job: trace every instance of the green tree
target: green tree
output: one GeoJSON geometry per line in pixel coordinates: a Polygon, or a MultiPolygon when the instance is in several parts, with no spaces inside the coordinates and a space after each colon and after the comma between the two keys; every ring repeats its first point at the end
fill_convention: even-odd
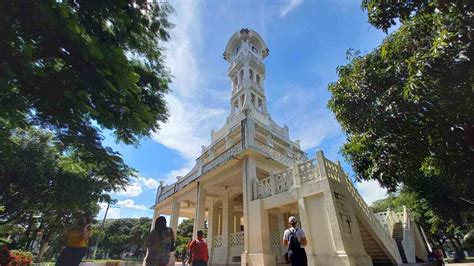
{"type": "Polygon", "coordinates": [[[187,245],[192,238],[193,229],[194,221],[193,219],[186,219],[181,222],[178,226],[178,228],[176,234],[176,255],[178,256],[183,253],[186,252],[187,246],[187,245]]]}
{"type": "Polygon", "coordinates": [[[106,227],[104,233],[105,234],[104,239],[102,242],[102,249],[108,252],[112,258],[120,258],[120,254],[129,250],[129,242],[132,229],[134,225],[133,219],[116,219],[111,221],[106,227]]]}
{"type": "Polygon", "coordinates": [[[168,114],[163,97],[168,90],[169,74],[165,67],[160,42],[169,39],[167,31],[171,26],[166,17],[172,8],[166,4],[141,0],[67,1],[36,1],[0,1],[0,80],[0,142],[7,138],[11,129],[26,128],[32,125],[46,128],[54,132],[67,150],[76,150],[75,156],[80,160],[96,165],[96,172],[103,172],[102,176],[115,186],[124,185],[129,174],[128,169],[118,154],[102,146],[101,128],[111,130],[119,141],[136,144],[140,138],[159,128],[159,122],[165,122],[168,114]]]}
{"type": "Polygon", "coordinates": [[[130,233],[130,239],[129,243],[130,243],[137,246],[137,249],[144,251],[145,249],[145,244],[149,237],[152,220],[151,218],[143,217],[142,217],[138,219],[137,218],[134,225],[130,233]]]}
{"type": "MultiPolygon", "coordinates": [[[[100,253],[104,254],[108,253],[111,258],[119,258],[122,253],[127,252],[132,252],[137,255],[140,256],[144,255],[144,246],[150,233],[151,219],[146,217],[140,218],[128,218],[108,220],[107,219],[103,231],[99,233],[101,240],[99,246],[100,253]]],[[[91,243],[96,243],[93,238],[91,243]]]]}
{"type": "Polygon", "coordinates": [[[347,65],[338,68],[339,81],[329,85],[332,96],[328,104],[347,135],[347,141],[342,150],[347,159],[351,161],[358,180],[378,180],[381,185],[394,192],[401,183],[419,194],[442,220],[459,225],[472,222],[474,207],[471,203],[474,192],[474,100],[473,96],[474,76],[474,43],[472,31],[474,6],[468,0],[452,1],[423,0],[419,1],[399,1],[363,0],[362,5],[368,12],[370,24],[386,31],[399,20],[399,28],[385,38],[381,45],[366,55],[350,54],[352,61],[347,65]]]}
{"type": "Polygon", "coordinates": [[[412,191],[404,185],[400,189],[395,192],[391,193],[385,198],[374,202],[371,206],[374,212],[381,212],[390,209],[398,212],[403,210],[403,206],[408,208],[412,217],[419,227],[421,226],[433,244],[443,247],[448,239],[449,239],[454,247],[460,252],[463,248],[460,239],[469,232],[470,228],[464,224],[460,225],[455,223],[451,220],[444,220],[435,212],[431,209],[430,204],[425,199],[421,198],[416,191],[412,191]]]}
{"type": "Polygon", "coordinates": [[[34,128],[27,130],[15,130],[12,136],[3,143],[3,154],[0,158],[0,182],[5,185],[0,186],[0,196],[4,208],[0,212],[0,224],[8,224],[24,228],[20,244],[23,249],[30,249],[33,240],[40,239],[40,251],[36,260],[41,260],[44,253],[49,245],[49,241],[57,234],[61,234],[83,214],[95,215],[99,210],[97,202],[105,198],[103,192],[111,189],[110,184],[96,175],[96,170],[93,166],[80,162],[75,162],[74,153],[62,153],[58,148],[51,133],[34,128]]]}

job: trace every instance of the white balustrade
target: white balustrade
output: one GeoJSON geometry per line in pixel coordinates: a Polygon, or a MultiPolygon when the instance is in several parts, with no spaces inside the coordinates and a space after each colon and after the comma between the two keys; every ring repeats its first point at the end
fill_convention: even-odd
{"type": "Polygon", "coordinates": [[[239,232],[233,233],[230,234],[230,246],[243,246],[244,244],[245,232],[243,231],[239,232]]]}
{"type": "Polygon", "coordinates": [[[243,150],[241,143],[240,141],[233,146],[213,159],[212,160],[212,161],[203,166],[203,168],[202,173],[206,173],[214,169],[219,166],[228,161],[243,150]]]}
{"type": "Polygon", "coordinates": [[[293,176],[293,169],[291,168],[287,168],[289,169],[274,174],[276,189],[275,187],[276,191],[277,194],[288,190],[293,184],[294,177],[293,176]]]}
{"type": "Polygon", "coordinates": [[[331,179],[340,183],[341,181],[339,175],[340,177],[339,169],[338,165],[325,158],[324,157],[324,162],[326,170],[327,176],[331,179]]]}
{"type": "Polygon", "coordinates": [[[281,242],[282,242],[282,239],[280,239],[280,235],[279,232],[273,232],[271,233],[271,237],[270,242],[271,240],[271,246],[274,247],[279,247],[281,242]]]}
{"type": "Polygon", "coordinates": [[[377,235],[382,241],[390,251],[390,253],[399,258],[400,256],[397,245],[395,241],[388,232],[386,227],[381,223],[377,217],[372,211],[371,209],[362,198],[355,188],[351,181],[350,181],[348,177],[344,172],[344,179],[346,186],[348,190],[354,198],[358,205],[361,209],[364,214],[365,214],[377,235]]]}
{"type": "Polygon", "coordinates": [[[223,239],[222,235],[216,235],[218,236],[214,236],[213,241],[213,248],[219,248],[223,246],[223,239]]]}
{"type": "Polygon", "coordinates": [[[316,159],[312,159],[307,161],[300,164],[298,164],[298,174],[300,178],[300,180],[302,184],[308,181],[315,180],[319,180],[321,179],[321,175],[320,170],[317,164],[317,160],[316,159]]]}
{"type": "Polygon", "coordinates": [[[271,180],[271,176],[268,177],[258,181],[257,184],[257,194],[258,198],[264,198],[272,195],[271,180]]]}
{"type": "Polygon", "coordinates": [[[254,148],[258,151],[271,158],[285,165],[290,166],[293,164],[294,160],[283,154],[274,149],[273,148],[259,142],[256,142],[254,148]]]}

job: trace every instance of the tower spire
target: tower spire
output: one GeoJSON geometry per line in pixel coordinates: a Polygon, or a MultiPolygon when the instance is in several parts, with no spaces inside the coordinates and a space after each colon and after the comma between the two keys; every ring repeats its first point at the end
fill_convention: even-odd
{"type": "Polygon", "coordinates": [[[249,113],[253,113],[255,117],[259,117],[264,120],[268,120],[268,115],[266,99],[264,88],[265,72],[265,67],[263,60],[268,56],[269,51],[263,39],[255,31],[247,29],[243,29],[238,32],[234,33],[228,43],[224,53],[224,59],[230,64],[228,75],[232,84],[232,92],[230,101],[231,107],[231,111],[228,118],[228,121],[242,112],[249,113]]]}

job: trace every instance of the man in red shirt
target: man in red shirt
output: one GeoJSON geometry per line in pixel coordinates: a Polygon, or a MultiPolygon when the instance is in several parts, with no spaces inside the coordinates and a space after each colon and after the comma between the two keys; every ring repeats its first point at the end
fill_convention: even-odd
{"type": "Polygon", "coordinates": [[[188,246],[189,251],[190,249],[192,260],[192,265],[195,266],[207,266],[208,258],[209,260],[208,249],[207,244],[203,237],[204,234],[202,230],[197,231],[197,239],[193,240],[188,246]]]}

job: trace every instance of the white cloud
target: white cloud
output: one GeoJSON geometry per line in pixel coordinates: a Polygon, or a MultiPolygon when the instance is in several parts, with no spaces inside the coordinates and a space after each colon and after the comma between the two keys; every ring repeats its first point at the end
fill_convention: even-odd
{"type": "Polygon", "coordinates": [[[155,179],[151,178],[149,178],[145,180],[144,183],[145,186],[150,189],[156,189],[158,187],[158,183],[155,179]]]}
{"type": "Polygon", "coordinates": [[[280,9],[280,18],[283,18],[287,16],[287,14],[299,7],[303,1],[301,0],[288,0],[280,9]]]}
{"type": "Polygon", "coordinates": [[[379,185],[378,181],[374,180],[369,180],[371,181],[365,181],[358,183],[356,183],[357,188],[360,194],[367,204],[370,206],[374,201],[385,198],[387,195],[387,190],[383,188],[379,185]]]}
{"type": "Polygon", "coordinates": [[[197,62],[194,53],[200,42],[201,22],[199,5],[199,1],[176,1],[172,3],[176,11],[169,19],[174,22],[176,26],[170,32],[171,36],[171,40],[164,45],[167,50],[166,57],[166,64],[170,69],[173,76],[172,89],[173,87],[173,93],[181,95],[190,95],[196,89],[200,79],[197,62]]]}
{"type": "Polygon", "coordinates": [[[174,150],[178,151],[180,155],[189,161],[195,160],[200,154],[202,145],[209,143],[210,136],[210,132],[218,122],[223,121],[226,111],[218,109],[206,108],[198,101],[193,102],[193,100],[180,98],[169,94],[166,98],[170,111],[170,117],[167,123],[163,125],[159,133],[153,133],[153,139],[174,150]]]}
{"type": "Polygon", "coordinates": [[[118,191],[116,194],[122,196],[135,197],[141,194],[143,190],[142,189],[142,184],[139,182],[135,182],[137,181],[133,182],[129,185],[128,185],[123,189],[118,191]]]}
{"type": "Polygon", "coordinates": [[[147,178],[136,174],[131,178],[131,184],[127,185],[124,189],[117,191],[116,195],[123,196],[132,197],[136,197],[142,193],[144,188],[144,187],[150,189],[155,189],[158,187],[158,183],[155,179],[151,178],[147,178]]]}
{"type": "MultiPolygon", "coordinates": [[[[107,213],[107,219],[119,219],[120,217],[120,208],[110,207],[107,213]]],[[[100,208],[101,208],[97,216],[97,219],[102,220],[104,216],[107,207],[107,203],[100,203],[100,208]]]]}
{"type": "Polygon", "coordinates": [[[292,84],[283,87],[285,94],[280,96],[273,101],[269,102],[271,108],[270,112],[278,123],[287,124],[290,130],[290,138],[294,140],[300,140],[301,147],[304,151],[318,146],[327,138],[336,137],[341,135],[340,127],[333,115],[325,106],[327,100],[321,97],[323,91],[315,88],[303,88],[297,85],[292,84]],[[291,112],[285,111],[290,109],[291,112]]]}
{"type": "Polygon", "coordinates": [[[147,209],[144,205],[140,205],[136,204],[135,203],[132,199],[124,199],[126,200],[118,201],[116,205],[122,208],[134,209],[139,210],[147,210],[147,209]]]}
{"type": "Polygon", "coordinates": [[[196,158],[200,155],[202,145],[210,143],[210,131],[217,125],[222,124],[228,111],[224,109],[209,108],[209,95],[213,95],[204,86],[209,79],[209,74],[201,70],[197,63],[198,59],[196,55],[199,54],[202,34],[201,24],[200,5],[199,1],[177,1],[173,3],[176,12],[171,19],[177,26],[171,31],[172,37],[166,45],[166,65],[169,67],[174,80],[170,86],[172,92],[165,97],[169,110],[170,116],[167,122],[161,125],[159,132],[151,134],[154,140],[179,153],[187,162],[181,169],[175,169],[166,175],[166,181],[174,182],[177,175],[185,175],[192,167],[196,158]]]}
{"type": "Polygon", "coordinates": [[[298,119],[290,122],[290,130],[293,129],[295,139],[299,139],[301,142],[301,149],[306,150],[315,147],[321,144],[322,141],[327,138],[337,136],[340,134],[340,130],[339,125],[337,122],[327,110],[315,110],[299,117],[298,119]]]}
{"type": "Polygon", "coordinates": [[[176,177],[179,176],[184,176],[191,171],[193,166],[193,162],[192,161],[188,161],[182,168],[173,170],[169,172],[165,178],[166,178],[165,182],[167,183],[171,183],[176,181],[176,177]]]}
{"type": "Polygon", "coordinates": [[[109,219],[117,219],[121,218],[120,213],[120,208],[109,208],[108,214],[107,217],[109,219]]]}

